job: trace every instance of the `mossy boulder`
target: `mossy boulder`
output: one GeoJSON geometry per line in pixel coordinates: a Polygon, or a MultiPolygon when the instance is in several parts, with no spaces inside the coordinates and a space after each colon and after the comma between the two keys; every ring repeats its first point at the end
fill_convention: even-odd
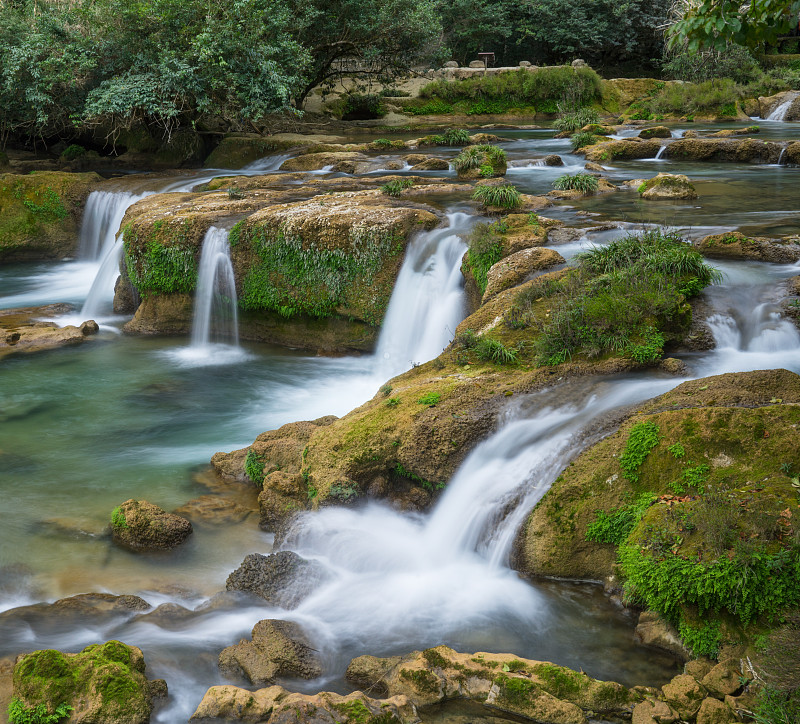
{"type": "Polygon", "coordinates": [[[800,377],[783,369],[722,375],[688,382],[642,405],[621,424],[620,430],[585,451],[560,475],[524,524],[516,546],[515,567],[529,575],[549,575],[598,580],[621,573],[628,597],[658,612],[679,629],[683,642],[697,654],[715,655],[725,639],[748,641],[748,624],[800,603],[798,589],[784,588],[800,564],[800,557],[792,543],[796,534],[791,505],[796,496],[793,452],[800,443],[800,377]],[[667,596],[659,586],[660,575],[676,583],[667,596]],[[758,583],[762,576],[775,577],[769,586],[758,583]]]}
{"type": "Polygon", "coordinates": [[[586,712],[601,713],[612,716],[629,716],[639,696],[616,682],[598,681],[586,675],[552,663],[519,658],[510,654],[474,653],[459,653],[444,645],[398,657],[383,658],[364,656],[352,660],[346,674],[348,681],[362,687],[378,686],[389,696],[406,696],[416,707],[431,706],[455,699],[468,699],[525,719],[553,724],[586,724],[586,712]]]}
{"type": "Polygon", "coordinates": [[[587,161],[595,163],[610,163],[616,160],[629,160],[647,158],[655,158],[661,148],[661,143],[655,139],[627,138],[616,140],[611,140],[585,147],[585,154],[587,161]]]}
{"type": "Polygon", "coordinates": [[[493,265],[487,273],[487,287],[482,299],[482,303],[504,290],[518,285],[536,273],[556,265],[565,263],[564,258],[554,250],[534,247],[518,251],[504,258],[493,265]]]}
{"type": "Polygon", "coordinates": [[[453,162],[459,179],[499,178],[505,176],[507,169],[507,161],[505,152],[497,146],[484,144],[482,145],[472,145],[465,147],[453,162]]]}
{"type": "Polygon", "coordinates": [[[57,259],[76,253],[83,207],[88,195],[103,179],[95,173],[77,174],[53,171],[44,171],[23,175],[6,173],[0,175],[0,263],[57,259]]]}
{"type": "Polygon", "coordinates": [[[111,522],[112,537],[115,543],[134,551],[154,551],[171,549],[183,543],[192,532],[191,522],[180,516],[168,513],[150,502],[129,499],[113,510],[111,522]]]}
{"type": "Polygon", "coordinates": [[[638,135],[639,138],[645,139],[660,138],[658,139],[671,138],[672,136],[670,129],[664,126],[657,126],[643,129],[638,135]]]}
{"type": "Polygon", "coordinates": [[[42,650],[20,656],[15,666],[13,676],[14,697],[20,707],[30,710],[42,706],[48,714],[53,714],[61,707],[68,707],[70,724],[145,724],[149,722],[151,710],[151,684],[145,676],[145,661],[140,649],[117,641],[110,641],[104,644],[88,646],[77,654],[64,654],[55,650],[42,650]]]}
{"type": "Polygon", "coordinates": [[[786,151],[785,158],[786,162],[796,165],[800,165],[800,141],[795,141],[786,145],[786,151]]]}
{"type": "Polygon", "coordinates": [[[783,149],[783,145],[779,143],[748,138],[743,139],[684,138],[670,142],[664,153],[664,157],[670,160],[681,161],[704,161],[746,163],[777,163],[783,149]]]}
{"type": "Polygon", "coordinates": [[[640,196],[646,200],[688,200],[697,198],[696,189],[687,176],[680,174],[659,173],[658,175],[644,182],[638,189],[640,196]]]}
{"type": "Polygon", "coordinates": [[[782,264],[796,263],[800,259],[800,239],[789,237],[782,240],[776,240],[760,237],[750,237],[737,231],[711,235],[695,243],[695,247],[706,257],[711,258],[770,262],[782,264]]]}
{"type": "Polygon", "coordinates": [[[319,170],[330,166],[332,171],[351,173],[355,172],[356,163],[368,161],[368,156],[362,153],[350,151],[330,151],[328,152],[308,153],[286,160],[280,167],[282,171],[308,171],[319,170]]]}
{"type": "Polygon", "coordinates": [[[287,318],[302,316],[324,318],[333,316],[360,321],[375,327],[380,325],[387,307],[409,238],[414,232],[433,228],[439,220],[431,211],[394,204],[376,190],[315,197],[308,201],[271,206],[253,214],[235,226],[231,233],[231,256],[234,267],[240,307],[247,311],[276,313],[287,318]]]}
{"type": "Polygon", "coordinates": [[[243,640],[238,644],[226,648],[219,654],[219,666],[222,672],[229,676],[245,676],[253,685],[262,686],[271,683],[278,677],[296,677],[310,679],[320,676],[322,672],[320,663],[303,630],[296,622],[266,619],[258,622],[252,630],[251,641],[243,640]]]}
{"type": "Polygon", "coordinates": [[[208,690],[191,718],[191,722],[239,721],[254,724],[262,722],[306,724],[318,724],[323,721],[329,724],[420,724],[415,706],[406,697],[398,696],[378,701],[360,692],[354,692],[345,696],[330,692],[311,694],[292,693],[280,686],[275,685],[253,692],[233,686],[214,686],[208,690]]]}

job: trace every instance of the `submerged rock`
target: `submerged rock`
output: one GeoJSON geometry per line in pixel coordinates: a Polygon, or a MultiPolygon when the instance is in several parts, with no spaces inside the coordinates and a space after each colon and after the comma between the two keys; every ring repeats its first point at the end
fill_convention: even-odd
{"type": "Polygon", "coordinates": [[[115,543],[134,551],[149,551],[166,550],[176,547],[185,541],[192,532],[191,522],[180,516],[168,513],[150,502],[128,499],[112,512],[112,537],[115,543]]]}
{"type": "Polygon", "coordinates": [[[246,722],[256,724],[361,724],[418,724],[420,720],[414,706],[406,697],[398,696],[379,701],[371,698],[360,692],[355,692],[345,696],[330,692],[311,694],[292,693],[277,685],[253,692],[233,686],[215,686],[208,690],[189,721],[196,722],[217,721],[221,720],[246,722]]]}
{"type": "Polygon", "coordinates": [[[51,317],[72,312],[72,306],[65,304],[54,304],[37,307],[32,307],[4,310],[0,311],[0,358],[15,353],[33,353],[82,343],[88,337],[99,332],[99,327],[94,320],[87,320],[79,326],[72,325],[60,326],[55,322],[44,321],[41,317],[51,317]]]}
{"type": "Polygon", "coordinates": [[[257,623],[252,630],[252,641],[243,640],[238,644],[226,648],[219,654],[219,666],[222,672],[228,675],[238,676],[243,675],[254,685],[261,686],[271,683],[278,677],[296,677],[311,679],[320,676],[322,672],[316,652],[312,649],[302,628],[294,622],[267,619],[257,623]]]}
{"type": "Polygon", "coordinates": [[[88,646],[77,654],[66,654],[53,650],[43,650],[20,656],[17,660],[13,675],[14,696],[22,707],[29,710],[43,704],[50,715],[62,711],[69,715],[69,722],[77,724],[97,724],[108,722],[119,724],[145,724],[149,721],[152,708],[152,692],[163,692],[166,685],[162,680],[150,682],[145,675],[145,661],[140,649],[114,640],[103,644],[88,646]]]}
{"type": "Polygon", "coordinates": [[[256,553],[247,555],[241,565],[227,577],[226,587],[227,591],[246,591],[261,597],[271,605],[287,609],[294,609],[328,577],[323,565],[315,561],[308,561],[291,551],[281,551],[267,556],[256,553]]]}

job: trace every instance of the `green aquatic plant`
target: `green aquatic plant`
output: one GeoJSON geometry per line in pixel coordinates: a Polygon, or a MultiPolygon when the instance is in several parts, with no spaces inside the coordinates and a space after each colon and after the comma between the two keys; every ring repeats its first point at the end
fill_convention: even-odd
{"type": "Polygon", "coordinates": [[[15,697],[10,702],[7,712],[10,724],[57,724],[69,716],[73,709],[73,707],[61,702],[51,713],[43,702],[31,707],[25,706],[21,700],[15,697]]]}
{"type": "Polygon", "coordinates": [[[599,180],[595,175],[584,173],[577,173],[572,175],[566,174],[559,177],[552,183],[555,190],[576,190],[586,194],[590,194],[596,192],[599,187],[599,180]]]}
{"type": "Polygon", "coordinates": [[[382,193],[390,196],[397,197],[401,196],[403,191],[415,185],[413,179],[403,178],[405,179],[395,179],[385,184],[380,187],[382,193]]]}
{"type": "Polygon", "coordinates": [[[522,201],[520,192],[516,187],[510,184],[503,184],[495,186],[478,186],[475,190],[472,198],[487,207],[492,207],[510,210],[516,208],[521,205],[522,201]]]}

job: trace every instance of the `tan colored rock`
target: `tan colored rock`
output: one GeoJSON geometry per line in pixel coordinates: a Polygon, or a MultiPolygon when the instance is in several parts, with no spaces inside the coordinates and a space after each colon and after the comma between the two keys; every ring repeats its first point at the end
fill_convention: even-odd
{"type": "Polygon", "coordinates": [[[639,138],[647,139],[658,138],[671,138],[672,136],[670,129],[664,126],[657,126],[643,129],[638,135],[639,138]]]}
{"type": "Polygon", "coordinates": [[[762,237],[749,237],[737,231],[721,234],[709,235],[693,245],[707,258],[760,261],[784,264],[793,263],[800,260],[800,241],[790,238],[775,240],[762,237]]]}
{"type": "Polygon", "coordinates": [[[658,700],[649,699],[635,705],[633,711],[631,724],[672,724],[679,719],[678,715],[666,702],[658,700]]]}
{"type": "Polygon", "coordinates": [[[135,551],[144,551],[165,550],[173,548],[184,542],[192,532],[191,522],[180,516],[168,513],[159,507],[149,502],[130,499],[120,505],[112,515],[112,539],[118,544],[135,551]]]}
{"type": "Polygon", "coordinates": [[[354,692],[346,696],[330,692],[324,692],[309,695],[290,692],[278,685],[251,692],[234,686],[215,686],[208,690],[189,721],[196,722],[224,720],[244,722],[252,724],[269,721],[278,722],[295,722],[299,724],[318,724],[322,722],[359,721],[390,717],[399,724],[416,724],[420,721],[415,708],[406,698],[401,696],[380,700],[372,699],[360,692],[354,692]]]}
{"type": "Polygon", "coordinates": [[[675,710],[682,719],[690,719],[697,714],[703,701],[706,697],[706,689],[691,676],[683,674],[672,679],[672,681],[662,687],[664,700],[675,710]]]}
{"type": "Polygon", "coordinates": [[[647,140],[638,138],[626,138],[607,141],[586,147],[586,159],[591,162],[598,163],[611,163],[616,160],[628,160],[646,158],[655,158],[661,148],[661,143],[654,139],[647,140]]]}
{"type": "Polygon", "coordinates": [[[677,139],[668,145],[664,153],[664,157],[670,160],[681,161],[705,161],[747,163],[777,163],[784,145],[770,141],[766,142],[750,138],[744,139],[713,139],[687,138],[685,134],[682,139],[677,139]]]}
{"type": "Polygon", "coordinates": [[[738,662],[731,661],[729,662],[722,662],[713,667],[701,681],[702,685],[714,696],[719,699],[723,699],[729,695],[733,695],[743,687],[740,681],[740,671],[738,667],[738,662]]]}
{"type": "Polygon", "coordinates": [[[527,248],[512,254],[499,261],[490,268],[487,274],[488,284],[482,299],[482,304],[503,290],[516,286],[525,280],[529,276],[534,273],[565,262],[564,258],[559,254],[551,249],[539,248],[527,248]]]}
{"type": "MultiPolygon", "coordinates": [[[[513,694],[501,685],[495,683],[492,687],[486,700],[486,704],[499,710],[544,724],[587,724],[588,720],[582,710],[577,706],[559,699],[534,687],[525,695],[520,696],[515,689],[513,694]]],[[[523,680],[522,677],[511,677],[511,680],[523,680]]]]}
{"type": "Polygon", "coordinates": [[[450,166],[449,162],[446,159],[434,157],[428,157],[414,165],[411,169],[413,171],[426,171],[449,170],[450,166]]]}
{"type": "Polygon", "coordinates": [[[725,703],[714,698],[708,697],[702,703],[696,716],[696,724],[735,724],[737,719],[733,712],[725,703]]]}
{"type": "Polygon", "coordinates": [[[320,170],[329,166],[333,167],[344,162],[352,163],[357,162],[361,162],[369,160],[365,154],[349,151],[342,151],[338,152],[309,153],[286,160],[280,167],[280,171],[307,171],[320,170]]]}
{"type": "Polygon", "coordinates": [[[639,191],[642,198],[648,200],[688,200],[697,198],[696,189],[687,176],[680,174],[659,173],[657,176],[646,181],[639,191]]]}
{"type": "Polygon", "coordinates": [[[667,651],[685,661],[689,659],[691,655],[682,642],[676,629],[655,612],[645,611],[640,614],[635,633],[636,638],[644,645],[667,651]]]}
{"type": "Polygon", "coordinates": [[[684,673],[693,676],[698,682],[702,682],[703,678],[714,668],[715,664],[713,661],[705,658],[689,660],[684,666],[684,673]]]}
{"type": "Polygon", "coordinates": [[[239,644],[227,647],[219,654],[219,668],[227,675],[244,675],[253,685],[262,686],[271,683],[278,677],[298,677],[310,680],[321,675],[321,665],[303,630],[298,624],[288,621],[267,619],[258,622],[252,630],[252,641],[241,640],[239,644]]]}
{"type": "Polygon", "coordinates": [[[174,511],[176,514],[195,522],[200,521],[217,525],[223,524],[240,523],[255,512],[234,501],[218,495],[204,495],[189,501],[174,511]]]}
{"type": "Polygon", "coordinates": [[[790,105],[783,120],[788,121],[793,121],[800,120],[800,95],[793,91],[783,91],[771,96],[758,98],[760,110],[760,116],[765,119],[785,103],[791,101],[790,105]]]}

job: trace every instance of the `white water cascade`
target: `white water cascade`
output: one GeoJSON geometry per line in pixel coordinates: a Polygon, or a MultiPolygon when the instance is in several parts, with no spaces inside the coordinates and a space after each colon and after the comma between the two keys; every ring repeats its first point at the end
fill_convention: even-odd
{"type": "Polygon", "coordinates": [[[786,100],[774,109],[765,120],[777,122],[785,122],[785,118],[794,102],[800,97],[800,93],[793,93],[788,96],[786,100]]]}
{"type": "Polygon", "coordinates": [[[119,265],[123,248],[122,237],[118,235],[122,220],[128,208],[153,192],[140,193],[101,191],[90,194],[84,214],[80,236],[80,254],[81,258],[100,262],[79,316],[84,320],[107,314],[109,301],[113,296],[114,284],[119,272],[119,265]]]}
{"type": "Polygon", "coordinates": [[[667,146],[666,143],[659,148],[659,150],[656,155],[654,160],[658,161],[661,160],[663,155],[666,150],[667,146]]]}
{"type": "Polygon", "coordinates": [[[415,364],[420,364],[435,358],[453,338],[456,326],[461,322],[466,311],[460,266],[466,246],[459,235],[469,228],[471,216],[457,212],[448,214],[449,226],[420,234],[410,243],[385,316],[376,352],[376,370],[386,378],[396,375],[415,364]]]}
{"type": "Polygon", "coordinates": [[[238,347],[238,332],[237,301],[233,268],[231,264],[228,231],[211,226],[206,234],[202,246],[195,300],[195,305],[191,339],[192,348],[207,349],[213,341],[226,341],[238,347]]]}

